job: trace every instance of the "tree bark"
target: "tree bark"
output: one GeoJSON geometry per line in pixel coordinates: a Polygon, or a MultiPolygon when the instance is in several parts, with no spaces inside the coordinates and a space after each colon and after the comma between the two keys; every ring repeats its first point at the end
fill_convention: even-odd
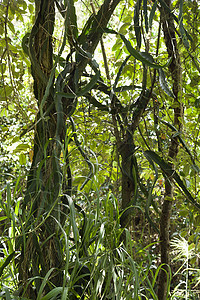
{"type": "MultiPolygon", "coordinates": [[[[121,205],[122,210],[126,210],[129,206],[134,204],[134,199],[136,195],[137,187],[137,183],[136,172],[134,162],[134,155],[135,147],[132,134],[128,131],[127,131],[123,141],[121,142],[119,148],[118,146],[118,151],[121,156],[121,163],[122,185],[122,207],[121,205]]],[[[131,218],[129,213],[125,218],[122,214],[122,216],[120,221],[122,228],[126,228],[129,225],[131,218]]]]}
{"type": "MultiPolygon", "coordinates": [[[[49,280],[56,286],[62,286],[63,282],[63,273],[64,255],[60,239],[60,232],[57,222],[65,223],[65,214],[59,209],[66,206],[66,197],[60,197],[61,193],[66,193],[70,194],[71,188],[71,174],[69,165],[67,173],[68,178],[66,183],[66,174],[63,174],[60,164],[61,146],[66,149],[66,157],[67,155],[67,145],[65,145],[66,130],[65,123],[69,112],[74,104],[73,99],[63,98],[60,103],[61,109],[61,113],[59,117],[56,105],[56,88],[55,79],[52,71],[54,67],[53,62],[53,41],[52,36],[54,28],[55,16],[54,0],[35,0],[35,23],[30,34],[29,41],[29,55],[31,62],[31,67],[34,84],[34,92],[38,105],[38,112],[35,123],[34,146],[34,154],[32,163],[27,182],[27,188],[22,209],[23,211],[24,230],[25,232],[24,239],[20,238],[17,243],[17,247],[22,250],[19,263],[19,278],[21,282],[21,286],[25,288],[29,278],[38,277],[34,281],[35,285],[29,284],[24,296],[35,300],[41,284],[39,277],[43,278],[52,267],[54,269],[49,280]]],[[[84,44],[78,45],[91,54],[93,54],[103,33],[102,29],[106,27],[115,8],[119,4],[120,0],[105,0],[98,12],[93,18],[92,26],[84,44]]],[[[74,81],[74,72],[76,69],[76,82],[77,84],[90,59],[77,51],[76,61],[74,63],[68,80],[65,85],[67,90],[64,92],[75,92],[74,81]]],[[[47,284],[44,291],[48,292],[50,288],[47,284]]]]}
{"type": "MultiPolygon", "coordinates": [[[[117,125],[117,118],[113,113],[113,119],[114,131],[117,143],[118,152],[121,157],[121,162],[122,184],[122,210],[126,210],[129,206],[135,204],[135,199],[137,191],[137,163],[135,155],[135,151],[134,136],[136,129],[139,125],[140,119],[146,108],[148,104],[151,97],[151,91],[146,89],[147,70],[144,65],[143,80],[143,89],[140,96],[136,102],[135,108],[132,114],[132,122],[130,123],[127,122],[127,115],[124,119],[124,125],[118,126],[122,128],[120,133],[117,125]]],[[[121,224],[122,228],[128,227],[131,219],[131,215],[125,212],[125,214],[122,214],[121,220],[121,224]]],[[[113,100],[112,106],[116,111],[115,103],[113,100]]],[[[125,238],[123,235],[122,239],[125,243],[125,238]]]]}
{"type": "MultiPolygon", "coordinates": [[[[26,226],[25,230],[27,235],[26,247],[22,249],[19,270],[19,275],[23,285],[27,284],[28,277],[40,276],[44,277],[47,271],[51,268],[61,268],[63,259],[59,252],[59,240],[55,237],[56,228],[56,224],[53,220],[53,217],[57,217],[57,205],[52,210],[52,216],[47,218],[37,231],[33,228],[43,220],[43,215],[47,215],[50,210],[53,206],[54,201],[58,198],[60,178],[59,180],[58,158],[61,150],[59,149],[56,157],[55,152],[56,143],[54,139],[56,127],[54,99],[53,96],[53,80],[50,88],[50,92],[44,104],[42,104],[48,82],[53,66],[53,55],[52,36],[54,28],[55,13],[54,0],[49,0],[45,1],[35,1],[36,8],[35,23],[30,34],[29,43],[29,55],[31,62],[32,75],[34,82],[34,93],[37,100],[39,109],[36,120],[36,125],[34,137],[34,154],[32,163],[27,182],[27,189],[23,205],[23,216],[26,226]],[[50,105],[52,107],[51,111],[44,117],[43,112],[46,112],[50,105]],[[40,246],[43,242],[45,246],[40,246]]],[[[55,271],[52,275],[51,281],[56,285],[62,280],[62,273],[55,271]]],[[[25,295],[34,299],[35,292],[30,284],[25,295]]],[[[42,281],[35,280],[36,290],[37,292],[42,281]]]]}
{"type": "MultiPolygon", "coordinates": [[[[172,77],[173,83],[174,103],[176,103],[176,107],[174,109],[174,126],[180,131],[182,127],[181,119],[183,118],[183,106],[181,102],[181,64],[180,55],[177,47],[177,43],[176,39],[174,22],[172,16],[162,8],[160,9],[161,16],[161,20],[163,28],[165,42],[168,54],[172,59],[169,69],[172,77]]],[[[167,300],[167,279],[169,279],[169,274],[170,260],[169,256],[170,244],[170,220],[173,201],[173,187],[169,180],[165,178],[165,193],[160,220],[160,238],[161,260],[162,268],[160,272],[158,286],[158,300],[167,300]]],[[[171,140],[168,154],[169,160],[175,159],[178,153],[178,145],[179,145],[177,137],[172,137],[171,140]]],[[[170,9],[171,4],[171,0],[165,0],[165,2],[170,9]]],[[[172,162],[171,164],[172,168],[173,166],[172,162]]]]}

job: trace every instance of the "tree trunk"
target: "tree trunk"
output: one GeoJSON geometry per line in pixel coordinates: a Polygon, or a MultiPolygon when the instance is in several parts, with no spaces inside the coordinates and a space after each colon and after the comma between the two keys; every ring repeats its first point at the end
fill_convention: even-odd
{"type": "MultiPolygon", "coordinates": [[[[118,131],[117,123],[117,119],[114,114],[112,117],[113,119],[114,131],[117,143],[118,152],[121,157],[122,186],[122,210],[126,211],[122,214],[120,222],[123,229],[124,228],[128,227],[131,219],[131,215],[126,209],[131,205],[135,204],[136,199],[137,187],[137,163],[135,155],[135,146],[133,137],[137,127],[139,125],[140,119],[146,108],[148,104],[151,97],[151,92],[146,90],[146,75],[147,77],[146,67],[144,67],[143,80],[145,83],[143,89],[139,98],[137,101],[135,109],[132,115],[132,121],[129,125],[127,122],[127,116],[125,119],[124,129],[121,123],[121,132],[118,131]]],[[[125,241],[125,237],[123,235],[122,239],[125,241]]]]}
{"type": "MultiPolygon", "coordinates": [[[[122,210],[126,210],[130,205],[133,205],[136,194],[137,188],[137,181],[135,168],[134,161],[134,154],[135,146],[133,140],[133,138],[129,131],[127,131],[124,140],[120,144],[118,151],[121,156],[121,163],[122,185],[122,204],[121,206],[122,210]]],[[[129,224],[131,219],[130,214],[129,214],[124,213],[121,217],[120,223],[121,223],[122,228],[126,228],[129,224]]]]}
{"type": "MultiPolygon", "coordinates": [[[[58,219],[58,198],[60,190],[60,184],[62,180],[62,174],[59,165],[59,160],[61,149],[55,139],[56,125],[55,107],[54,102],[53,79],[49,87],[49,93],[44,101],[45,94],[53,66],[53,57],[52,36],[54,28],[55,13],[54,0],[49,0],[45,1],[36,1],[36,10],[35,23],[32,29],[29,39],[29,54],[31,61],[32,74],[34,81],[34,93],[37,100],[39,109],[36,120],[36,125],[34,139],[34,154],[32,163],[27,182],[27,189],[23,205],[23,217],[26,225],[25,232],[27,232],[27,237],[25,251],[23,248],[20,264],[19,275],[22,282],[25,286],[29,277],[39,276],[44,277],[49,269],[55,268],[50,279],[52,283],[57,286],[62,283],[62,273],[56,270],[60,270],[63,263],[63,258],[60,251],[60,243],[59,238],[56,234],[57,230],[54,218],[58,219]]],[[[25,295],[34,299],[34,287],[30,284],[25,295]]],[[[41,281],[36,279],[36,292],[40,288],[41,281]]]]}
{"type": "MultiPolygon", "coordinates": [[[[48,271],[52,269],[51,275],[49,281],[56,286],[63,286],[63,272],[64,256],[63,249],[60,238],[61,233],[58,223],[62,226],[65,221],[65,217],[66,197],[61,197],[60,194],[70,194],[71,190],[71,173],[67,156],[67,145],[65,145],[66,135],[65,121],[74,110],[74,99],[68,98],[59,99],[57,94],[63,88],[66,93],[76,92],[78,82],[86,66],[91,61],[86,55],[82,55],[79,50],[77,51],[76,60],[73,64],[69,65],[69,78],[64,87],[63,78],[65,73],[62,73],[58,76],[55,84],[55,69],[53,63],[53,55],[52,36],[54,28],[55,15],[54,0],[35,0],[36,13],[35,18],[35,23],[31,31],[29,39],[29,55],[31,62],[31,67],[34,84],[34,93],[37,100],[38,108],[38,112],[35,123],[34,146],[34,154],[32,163],[27,182],[27,188],[23,205],[24,237],[18,239],[17,246],[21,253],[19,264],[19,278],[21,282],[21,286],[25,288],[29,279],[37,278],[29,284],[24,295],[32,300],[36,299],[42,281],[39,277],[44,278],[48,271]],[[65,155],[64,159],[67,166],[67,182],[60,163],[61,149],[65,149],[65,155]]],[[[83,50],[93,54],[103,33],[99,28],[105,28],[115,8],[120,1],[105,0],[93,20],[88,36],[85,36],[86,43],[79,45],[83,50]]],[[[49,292],[50,286],[46,285],[44,292],[49,292]]],[[[69,23],[68,33],[72,31],[70,21],[69,23]]],[[[66,11],[72,9],[67,4],[66,11]]],[[[68,64],[62,72],[67,72],[68,64]]],[[[91,17],[87,22],[91,25],[91,17]]],[[[67,14],[63,17],[70,18],[67,14]]],[[[68,34],[68,39],[73,37],[68,34]]]]}
{"type": "MultiPolygon", "coordinates": [[[[180,55],[177,46],[174,22],[172,16],[161,7],[161,19],[163,28],[165,43],[167,48],[168,54],[172,59],[169,69],[172,77],[173,83],[174,103],[176,103],[176,107],[174,109],[174,126],[180,131],[182,127],[181,120],[183,116],[183,107],[181,101],[181,68],[180,55]]],[[[158,300],[167,300],[167,279],[169,279],[169,265],[170,267],[169,253],[170,247],[169,249],[170,235],[169,236],[170,228],[170,222],[171,212],[173,201],[173,188],[171,184],[167,178],[165,181],[165,195],[163,203],[161,216],[160,221],[160,236],[161,258],[162,269],[161,269],[159,278],[158,287],[158,300]]],[[[178,153],[178,137],[172,137],[170,142],[169,151],[168,155],[169,159],[175,159],[178,153]]],[[[170,0],[164,0],[168,7],[172,6],[170,0]]]]}

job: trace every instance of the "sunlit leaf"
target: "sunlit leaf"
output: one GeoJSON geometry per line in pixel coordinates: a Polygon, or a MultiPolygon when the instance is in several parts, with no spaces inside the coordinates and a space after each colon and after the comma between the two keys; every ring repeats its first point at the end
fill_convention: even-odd
{"type": "Polygon", "coordinates": [[[31,147],[27,144],[22,144],[24,143],[20,144],[15,148],[13,152],[16,153],[24,151],[28,151],[26,150],[30,148],[31,147]]]}
{"type": "Polygon", "coordinates": [[[26,156],[22,153],[20,153],[19,157],[19,161],[21,165],[25,165],[26,163],[26,156]]]}

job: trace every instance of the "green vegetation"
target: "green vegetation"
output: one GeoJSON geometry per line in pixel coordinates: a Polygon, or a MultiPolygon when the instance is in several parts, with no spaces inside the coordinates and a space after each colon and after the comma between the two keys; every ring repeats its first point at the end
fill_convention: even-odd
{"type": "Polygon", "coordinates": [[[200,269],[199,265],[200,205],[199,197],[200,185],[200,145],[199,141],[200,125],[200,100],[199,91],[200,69],[199,45],[200,21],[200,5],[197,0],[114,0],[91,1],[87,0],[1,0],[0,8],[0,181],[0,298],[8,300],[87,299],[142,299],[199,299],[200,269]]]}

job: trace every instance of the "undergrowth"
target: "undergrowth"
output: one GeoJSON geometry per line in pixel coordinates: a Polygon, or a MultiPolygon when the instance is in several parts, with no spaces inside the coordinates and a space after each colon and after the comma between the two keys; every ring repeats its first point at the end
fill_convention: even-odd
{"type": "MultiPolygon", "coordinates": [[[[61,232],[60,237],[61,250],[63,255],[63,264],[62,268],[63,280],[62,286],[54,286],[51,281],[51,275],[54,270],[50,269],[43,278],[28,278],[24,290],[21,289],[18,274],[20,253],[17,246],[18,240],[21,236],[24,240],[26,236],[39,229],[43,221],[42,219],[34,225],[38,227],[25,233],[26,223],[22,222],[20,205],[23,198],[18,179],[16,185],[12,187],[9,182],[1,191],[0,206],[1,204],[0,219],[1,241],[0,248],[0,277],[0,295],[1,299],[25,299],[25,291],[31,284],[33,288],[39,283],[39,289],[36,300],[59,299],[92,299],[133,299],[137,300],[150,299],[157,299],[157,282],[161,266],[158,267],[159,259],[156,249],[159,245],[158,241],[150,242],[152,237],[146,237],[145,229],[140,229],[141,233],[138,238],[133,226],[129,230],[125,229],[124,234],[120,225],[120,209],[116,197],[110,192],[100,197],[98,192],[94,193],[96,198],[92,201],[81,193],[77,193],[73,198],[68,197],[68,212],[64,226],[57,219],[57,230],[61,232]],[[49,286],[49,293],[45,292],[45,286],[49,286]],[[126,242],[122,242],[122,232],[125,237],[126,242]]],[[[195,286],[188,276],[191,272],[189,263],[191,252],[183,252],[184,239],[175,241],[171,244],[176,251],[176,258],[182,261],[182,265],[176,273],[182,273],[184,278],[170,291],[172,277],[168,278],[168,299],[197,299],[190,290],[192,285],[195,286]]],[[[196,275],[196,287],[198,284],[199,270],[195,269],[196,275]]]]}

